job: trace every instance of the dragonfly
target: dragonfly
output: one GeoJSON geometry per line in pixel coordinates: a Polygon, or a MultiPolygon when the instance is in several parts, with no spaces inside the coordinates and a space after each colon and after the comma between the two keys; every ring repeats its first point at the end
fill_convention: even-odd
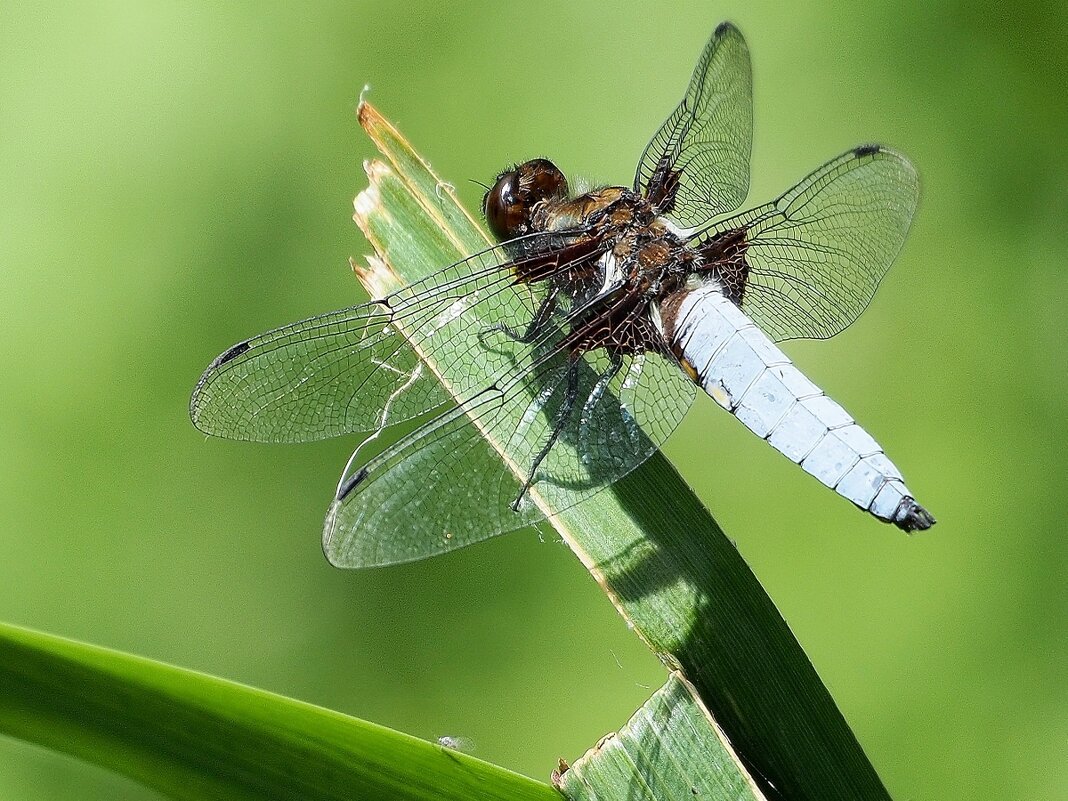
{"type": "Polygon", "coordinates": [[[360,432],[367,435],[342,474],[326,517],[323,539],[329,561],[341,566],[388,564],[418,559],[526,526],[581,502],[638,467],[667,440],[701,390],[769,445],[857,507],[908,532],[927,529],[936,521],[915,499],[881,446],[840,406],[804,375],[775,343],[795,338],[829,339],[850,325],[867,306],[906,238],[918,201],[918,174],[905,156],[882,145],[861,145],[828,162],[772,202],[737,213],[748,193],[753,117],[751,58],[739,29],[723,22],[705,45],[683,99],[653,136],[638,162],[633,184],[572,191],[564,174],[549,159],[532,159],[502,171],[483,199],[483,216],[497,243],[376,300],[285,326],[240,342],[211,361],[192,394],[191,418],[208,435],[263,442],[302,442],[360,432]],[[390,426],[412,420],[418,427],[366,459],[361,448],[390,426]]]}

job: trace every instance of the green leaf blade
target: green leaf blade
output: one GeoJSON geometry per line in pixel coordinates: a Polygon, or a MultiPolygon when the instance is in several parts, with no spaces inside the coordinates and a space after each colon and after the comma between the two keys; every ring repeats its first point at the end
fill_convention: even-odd
{"type": "Polygon", "coordinates": [[[176,799],[343,801],[389,799],[412,801],[467,801],[472,798],[530,801],[560,801],[553,788],[456,751],[309,704],[160,663],[0,623],[0,733],[52,748],[117,771],[176,799]]]}
{"type": "Polygon", "coordinates": [[[678,673],[673,673],[666,684],[645,703],[618,733],[607,736],[566,771],[553,777],[557,786],[572,801],[625,798],[629,801],[670,801],[674,799],[704,799],[708,801],[764,801],[765,797],[748,778],[722,733],[711,721],[695,696],[693,687],[678,673]]]}

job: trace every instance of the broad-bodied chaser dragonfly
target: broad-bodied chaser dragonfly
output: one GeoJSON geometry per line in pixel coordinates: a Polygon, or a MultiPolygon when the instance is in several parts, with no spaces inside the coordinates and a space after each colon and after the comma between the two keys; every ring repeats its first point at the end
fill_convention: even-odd
{"type": "Polygon", "coordinates": [[[522,527],[575,504],[636,468],[668,437],[693,401],[696,385],[787,458],[865,511],[910,532],[934,525],[875,440],[792,364],[775,341],[833,336],[851,324],[868,304],[906,237],[919,195],[916,171],[904,156],[877,144],[858,147],[825,164],[773,202],[732,216],[748,193],[752,122],[751,66],[747,45],[736,27],[724,22],[705,46],[684,98],[653,137],[639,161],[632,188],[611,186],[574,194],[558,167],[541,158],[501,172],[483,200],[485,219],[500,243],[378,300],[290,325],[239,343],[211,362],[192,395],[191,419],[204,433],[245,440],[292,443],[380,429],[400,421],[429,416],[414,432],[361,464],[350,459],[327,515],[324,548],[335,565],[380,564],[410,560],[522,527]],[[465,366],[448,384],[417,355],[431,352],[440,363],[465,366]]]}

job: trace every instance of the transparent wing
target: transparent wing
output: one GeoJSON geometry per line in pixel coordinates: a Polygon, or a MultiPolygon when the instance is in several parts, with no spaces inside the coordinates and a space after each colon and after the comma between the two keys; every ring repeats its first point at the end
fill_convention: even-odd
{"type": "Polygon", "coordinates": [[[734,300],[774,341],[795,338],[830,338],[850,325],[867,306],[906,238],[918,202],[919,186],[916,170],[904,155],[880,146],[869,144],[846,153],[824,165],[772,203],[716,223],[716,233],[697,236],[697,243],[734,300]]]}
{"type": "Polygon", "coordinates": [[[333,565],[362,567],[403,562],[427,557],[535,523],[551,512],[570,508],[631,471],[648,458],[676,427],[693,401],[695,389],[672,358],[649,353],[612,359],[602,351],[584,355],[575,369],[565,353],[557,351],[536,358],[457,408],[448,411],[344,478],[328,513],[324,530],[324,550],[333,565]],[[568,411],[559,438],[540,462],[532,485],[515,508],[523,483],[551,437],[562,410],[568,411]],[[565,400],[573,381],[574,403],[565,400]]]}
{"type": "Polygon", "coordinates": [[[713,217],[732,211],[742,203],[748,192],[753,119],[751,64],[748,48],[740,32],[731,23],[722,23],[715,31],[703,51],[683,100],[652,138],[640,160],[634,182],[635,191],[644,193],[661,210],[685,228],[699,227],[713,217]]]}
{"type": "MultiPolygon", "coordinates": [[[[190,409],[193,424],[206,433],[235,439],[271,442],[296,442],[327,438],[355,431],[369,431],[411,418],[452,400],[419,358],[417,350],[434,345],[443,358],[461,359],[479,346],[485,327],[504,322],[518,326],[536,312],[549,284],[516,284],[516,269],[541,270],[547,277],[596,252],[600,243],[559,234],[539,234],[486,249],[377,301],[307,319],[246,340],[223,353],[208,367],[193,392],[190,409]],[[515,252],[527,253],[513,260],[515,252]]],[[[520,346],[516,343],[484,355],[490,363],[508,364],[520,346]]],[[[461,379],[451,393],[462,399],[479,388],[461,379]]]]}

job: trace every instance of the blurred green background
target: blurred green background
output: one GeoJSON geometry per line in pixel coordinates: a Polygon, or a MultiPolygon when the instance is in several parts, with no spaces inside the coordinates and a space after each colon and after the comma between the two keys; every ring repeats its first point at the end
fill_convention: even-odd
{"type": "MultiPolygon", "coordinates": [[[[323,704],[424,737],[471,737],[477,755],[539,778],[623,723],[665,676],[565,547],[524,532],[422,564],[352,574],[329,569],[318,548],[322,515],[353,439],[290,447],[207,441],[187,422],[187,395],[210,358],[241,337],[362,298],[346,260],[368,249],[349,217],[370,149],[352,115],[362,85],[475,209],[484,181],[509,162],[543,154],[595,181],[628,183],[644,142],[679,98],[706,37],[721,18],[739,23],[754,54],[756,122],[751,203],[765,201],[844,148],[876,139],[908,152],[923,175],[923,202],[908,246],[863,319],[834,342],[788,344],[795,361],[882,441],[940,525],[912,540],[867,518],[767,448],[705,398],[665,449],[738,545],[801,640],[895,799],[1063,798],[1068,786],[1068,532],[1065,527],[1068,270],[1068,11],[1062,2],[739,3],[602,5],[572,0],[548,4],[329,3],[309,5],[129,3],[4,4],[0,21],[0,619],[147,655],[323,704]]],[[[155,794],[105,772],[12,740],[0,739],[0,799],[150,799],[155,794]]]]}

